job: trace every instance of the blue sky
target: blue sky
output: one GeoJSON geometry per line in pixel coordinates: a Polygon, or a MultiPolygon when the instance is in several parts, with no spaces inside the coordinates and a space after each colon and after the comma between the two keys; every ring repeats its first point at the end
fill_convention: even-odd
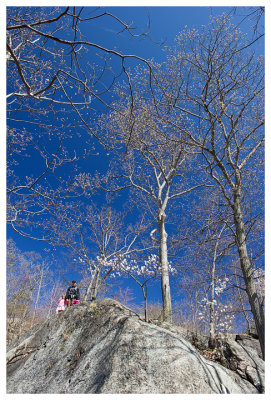
{"type": "MultiPolygon", "coordinates": [[[[143,7],[133,7],[106,7],[107,11],[111,12],[128,23],[133,22],[133,26],[137,28],[135,32],[139,33],[146,30],[149,14],[150,20],[150,35],[154,42],[164,42],[164,45],[170,46],[174,45],[174,40],[176,36],[185,25],[192,27],[196,27],[200,25],[205,25],[209,22],[209,18],[211,14],[215,15],[230,11],[230,7],[192,7],[184,6],[180,7],[152,6],[147,10],[143,7]]],[[[165,60],[165,55],[161,50],[161,45],[152,42],[149,38],[141,39],[130,38],[127,34],[122,34],[116,35],[116,25],[111,23],[107,24],[105,19],[105,23],[102,27],[100,24],[92,24],[93,42],[97,42],[110,49],[115,46],[125,53],[138,55],[143,58],[154,58],[160,62],[165,60]]],[[[44,246],[39,242],[37,242],[17,236],[8,226],[7,237],[13,237],[21,250],[24,251],[34,250],[41,251],[44,246]]],[[[91,172],[96,169],[103,163],[103,158],[97,158],[93,164],[87,166],[91,172]]],[[[234,20],[239,22],[243,11],[239,9],[234,20]]],[[[159,293],[158,286],[154,292],[154,300],[158,299],[159,293]]],[[[257,51],[262,52],[263,48],[258,46],[257,51]]],[[[246,29],[246,24],[244,23],[241,28],[246,29]]],[[[257,3],[253,1],[253,6],[257,3]]]]}

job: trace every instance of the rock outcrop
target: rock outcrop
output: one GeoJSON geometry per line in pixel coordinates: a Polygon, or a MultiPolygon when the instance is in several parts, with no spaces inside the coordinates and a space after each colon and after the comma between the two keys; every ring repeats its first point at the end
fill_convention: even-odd
{"type": "Polygon", "coordinates": [[[257,389],[250,383],[232,371],[202,357],[192,344],[181,336],[164,328],[142,321],[137,314],[113,300],[105,299],[98,303],[96,308],[88,305],[78,305],[52,317],[44,323],[36,326],[26,334],[11,344],[8,349],[7,374],[7,393],[125,393],[258,393],[257,389]]]}
{"type": "Polygon", "coordinates": [[[221,356],[220,360],[223,362],[226,367],[237,373],[240,377],[249,381],[257,388],[260,393],[264,393],[265,387],[264,381],[265,365],[261,357],[261,352],[259,342],[258,340],[249,335],[230,335],[226,336],[224,335],[217,339],[217,351],[221,356]]]}
{"type": "Polygon", "coordinates": [[[199,352],[212,360],[218,362],[227,368],[237,373],[241,378],[246,380],[253,384],[260,394],[265,391],[265,384],[264,380],[265,374],[265,364],[261,356],[261,350],[259,341],[254,333],[252,334],[222,334],[216,336],[216,348],[212,350],[208,349],[208,337],[198,334],[196,335],[192,332],[182,327],[163,322],[159,322],[159,326],[166,328],[172,332],[181,336],[194,345],[199,352]]]}

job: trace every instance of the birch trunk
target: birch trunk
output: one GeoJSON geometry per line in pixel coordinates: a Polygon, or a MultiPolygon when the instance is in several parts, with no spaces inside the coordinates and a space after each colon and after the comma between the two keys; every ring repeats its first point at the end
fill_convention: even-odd
{"type": "Polygon", "coordinates": [[[234,197],[234,220],[236,232],[236,237],[241,267],[248,297],[254,319],[259,340],[261,348],[263,359],[265,358],[265,322],[264,311],[257,293],[254,280],[252,274],[250,260],[248,256],[246,244],[246,238],[244,226],[243,217],[241,209],[241,177],[240,172],[238,169],[235,174],[235,178],[236,180],[235,184],[234,197]]]}
{"type": "Polygon", "coordinates": [[[167,234],[165,228],[165,214],[160,211],[158,216],[159,234],[159,247],[160,255],[161,277],[162,300],[163,302],[163,320],[168,322],[172,322],[172,310],[171,299],[169,279],[168,259],[167,246],[167,234]]]}

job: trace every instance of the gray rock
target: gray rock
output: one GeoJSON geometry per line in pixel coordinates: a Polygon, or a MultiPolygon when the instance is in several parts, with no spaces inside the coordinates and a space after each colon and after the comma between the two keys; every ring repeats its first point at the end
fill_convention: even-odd
{"type": "MultiPolygon", "coordinates": [[[[216,349],[211,354],[216,361],[222,363],[227,368],[237,373],[241,378],[246,380],[253,384],[261,394],[265,391],[265,364],[261,357],[261,350],[259,340],[256,339],[254,334],[249,334],[221,334],[216,336],[216,349]]],[[[176,326],[165,322],[161,322],[158,324],[174,333],[178,334],[190,342],[199,350],[204,350],[208,349],[208,337],[198,334],[196,334],[180,326],[176,326]]]]}
{"type": "Polygon", "coordinates": [[[190,343],[179,335],[161,327],[142,321],[137,314],[113,300],[105,299],[98,303],[97,310],[86,305],[78,305],[52,317],[43,324],[38,325],[27,334],[9,346],[8,350],[7,377],[7,393],[150,393],[258,393],[255,387],[235,373],[202,357],[190,343]]]}
{"type": "Polygon", "coordinates": [[[201,350],[208,348],[208,336],[204,336],[198,333],[196,333],[192,331],[177,325],[171,324],[167,322],[159,322],[158,325],[174,333],[179,335],[190,342],[191,343],[198,349],[203,349],[201,350]]]}
{"type": "Polygon", "coordinates": [[[228,337],[222,335],[217,341],[217,345],[221,353],[221,359],[224,359],[226,366],[237,373],[241,378],[246,379],[256,387],[260,393],[263,393],[265,389],[264,379],[265,371],[265,364],[260,356],[261,354],[259,341],[248,335],[239,335],[228,337]]]}

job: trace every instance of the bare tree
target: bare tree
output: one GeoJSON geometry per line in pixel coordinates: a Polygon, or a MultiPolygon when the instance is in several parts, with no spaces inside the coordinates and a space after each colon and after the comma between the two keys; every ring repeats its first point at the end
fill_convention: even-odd
{"type": "Polygon", "coordinates": [[[45,280],[47,276],[48,278],[49,273],[49,269],[44,263],[40,263],[42,264],[38,266],[39,272],[39,282],[37,287],[37,291],[36,298],[32,312],[33,315],[32,316],[31,327],[30,325],[31,329],[34,325],[37,314],[40,301],[42,293],[42,289],[47,286],[47,282],[45,280]]]}
{"type": "Polygon", "coordinates": [[[264,311],[257,292],[252,272],[247,246],[247,232],[243,211],[247,198],[244,194],[246,190],[244,185],[248,175],[258,177],[263,173],[264,110],[263,101],[264,81],[263,60],[261,56],[258,57],[248,49],[239,29],[232,25],[229,19],[225,15],[212,19],[211,24],[200,31],[195,29],[182,32],[177,38],[178,46],[170,55],[168,69],[170,73],[169,82],[175,81],[174,90],[169,93],[175,108],[185,119],[189,115],[190,121],[189,137],[192,143],[200,149],[210,175],[213,180],[219,187],[227,205],[231,211],[235,229],[233,230],[247,293],[257,329],[263,355],[264,355],[264,311]]]}
{"type": "Polygon", "coordinates": [[[160,274],[159,261],[158,257],[152,254],[147,257],[149,258],[144,260],[142,259],[137,260],[135,259],[130,259],[129,256],[122,261],[118,267],[118,271],[131,278],[140,286],[144,300],[144,313],[146,323],[149,319],[148,312],[148,286],[151,280],[156,279],[160,274]]]}
{"type": "Polygon", "coordinates": [[[251,41],[248,45],[252,45],[253,44],[264,36],[264,23],[265,7],[261,6],[257,7],[232,7],[231,12],[237,17],[239,17],[240,21],[237,26],[241,26],[242,27],[243,22],[248,22],[251,27],[251,32],[248,33],[252,34],[251,41]]]}
{"type": "Polygon", "coordinates": [[[10,238],[7,244],[7,330],[7,340],[9,341],[26,330],[32,327],[39,317],[40,310],[47,307],[41,300],[48,288],[48,286],[51,282],[48,265],[41,263],[41,258],[39,254],[34,252],[21,252],[10,238]]]}
{"type": "MultiPolygon", "coordinates": [[[[18,234],[42,240],[47,240],[46,232],[42,231],[42,217],[48,217],[51,208],[58,203],[61,189],[61,197],[68,192],[72,181],[67,175],[65,166],[75,164],[83,157],[96,154],[95,145],[103,140],[92,130],[91,122],[96,111],[99,107],[104,109],[109,106],[106,101],[108,93],[118,81],[125,79],[129,83],[128,66],[135,61],[147,65],[151,75],[151,67],[147,61],[135,55],[125,54],[120,50],[110,49],[92,40],[92,26],[98,23],[102,25],[111,21],[132,38],[146,37],[149,32],[137,33],[133,26],[102,8],[62,7],[7,7],[7,42],[7,111],[8,133],[7,137],[8,159],[8,178],[7,182],[8,210],[7,221],[18,234]],[[31,165],[27,162],[31,156],[31,165]]],[[[130,102],[134,96],[130,85],[130,102]]]]}
{"type": "Polygon", "coordinates": [[[119,264],[128,255],[134,252],[144,252],[146,247],[141,241],[141,237],[149,226],[143,213],[137,223],[132,226],[131,224],[125,225],[126,218],[130,211],[116,212],[111,205],[111,201],[107,199],[106,204],[97,206],[93,203],[87,205],[82,202],[70,202],[58,206],[54,219],[51,225],[53,227],[52,244],[65,247],[69,252],[69,261],[71,268],[82,274],[85,291],[83,299],[87,301],[96,299],[98,293],[105,284],[108,278],[113,275],[119,264]]]}
{"type": "Polygon", "coordinates": [[[197,184],[197,178],[191,183],[186,178],[193,153],[193,149],[187,145],[186,126],[180,121],[172,121],[172,115],[169,115],[167,106],[158,114],[152,95],[158,97],[160,88],[158,80],[153,86],[156,90],[152,94],[149,101],[144,98],[149,89],[144,69],[134,77],[130,77],[137,89],[134,93],[133,108],[126,104],[124,86],[119,91],[122,100],[114,106],[119,108],[118,112],[112,113],[100,122],[100,128],[104,130],[107,143],[111,142],[119,156],[115,172],[113,165],[111,172],[112,191],[117,191],[125,187],[134,189],[145,198],[149,199],[149,208],[155,216],[158,230],[158,239],[161,269],[161,285],[164,315],[164,320],[171,320],[172,311],[168,264],[168,253],[167,234],[165,226],[166,212],[168,205],[194,190],[205,185],[202,181],[197,184]],[[118,172],[121,165],[123,173],[118,172]],[[175,122],[177,129],[173,126],[175,122]]]}
{"type": "Polygon", "coordinates": [[[218,256],[219,258],[218,249],[219,241],[223,232],[225,228],[226,224],[223,224],[222,228],[221,229],[218,233],[216,238],[214,247],[212,263],[211,268],[211,277],[210,298],[210,321],[209,342],[209,347],[214,348],[215,344],[215,289],[216,273],[215,275],[216,269],[216,263],[218,256]]]}

